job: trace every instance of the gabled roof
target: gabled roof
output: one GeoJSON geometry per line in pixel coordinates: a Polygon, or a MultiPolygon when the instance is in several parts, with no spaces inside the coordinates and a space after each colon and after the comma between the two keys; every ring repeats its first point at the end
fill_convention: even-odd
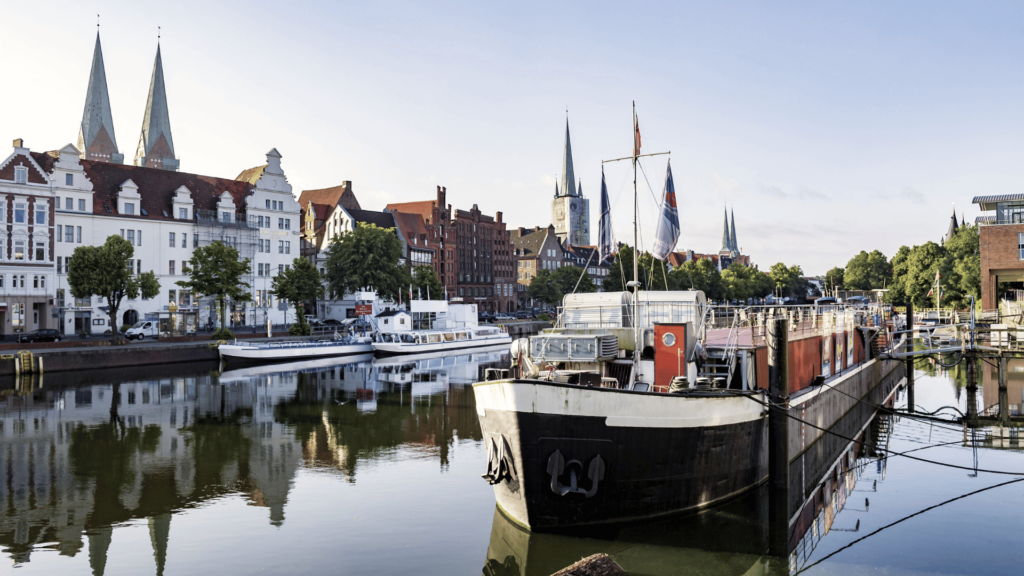
{"type": "Polygon", "coordinates": [[[0,180],[14,181],[15,177],[15,167],[21,166],[27,168],[28,173],[27,178],[27,182],[35,184],[45,184],[49,183],[47,170],[41,166],[36,159],[36,154],[34,153],[16,150],[13,154],[3,161],[0,165],[0,180]]]}
{"type": "Polygon", "coordinates": [[[146,216],[137,215],[131,217],[163,220],[172,218],[173,199],[178,188],[184,186],[190,191],[195,210],[215,210],[222,194],[228,191],[238,209],[243,208],[245,197],[252,193],[253,186],[247,182],[151,168],[82,160],[81,164],[87,177],[93,184],[93,201],[94,213],[98,215],[117,215],[117,197],[123,183],[130,180],[136,184],[141,198],[141,208],[147,211],[146,216]],[[170,216],[164,217],[165,210],[170,216]]]}
{"type": "Polygon", "coordinates": [[[580,265],[587,265],[588,260],[590,266],[605,267],[610,266],[610,261],[614,258],[614,254],[601,261],[597,246],[591,246],[569,245],[565,250],[571,253],[581,260],[580,265]]]}
{"type": "Polygon", "coordinates": [[[354,210],[361,210],[360,205],[352,189],[352,185],[351,181],[344,181],[342,185],[332,187],[323,189],[309,190],[302,191],[299,198],[299,202],[304,206],[309,202],[313,202],[319,204],[326,204],[333,207],[340,203],[350,213],[354,210]]]}
{"type": "Polygon", "coordinates": [[[551,229],[550,227],[546,228],[536,227],[532,229],[519,228],[510,230],[510,243],[514,250],[520,250],[519,257],[534,257],[539,255],[544,244],[551,229]]]}
{"type": "Polygon", "coordinates": [[[411,248],[430,249],[429,240],[427,233],[427,229],[423,217],[419,214],[413,214],[398,212],[391,213],[398,228],[411,248]]]}
{"type": "Polygon", "coordinates": [[[421,216],[426,223],[430,223],[433,216],[433,211],[435,207],[436,201],[414,201],[416,202],[393,203],[386,205],[386,209],[392,212],[396,212],[411,214],[417,214],[421,216]]]}
{"type": "Polygon", "coordinates": [[[258,182],[267,166],[266,164],[263,165],[244,170],[234,179],[240,181],[244,181],[254,185],[258,182]]]}
{"type": "Polygon", "coordinates": [[[370,223],[382,228],[395,228],[395,223],[392,214],[388,212],[380,212],[361,210],[347,210],[355,222],[360,223],[370,223]]]}

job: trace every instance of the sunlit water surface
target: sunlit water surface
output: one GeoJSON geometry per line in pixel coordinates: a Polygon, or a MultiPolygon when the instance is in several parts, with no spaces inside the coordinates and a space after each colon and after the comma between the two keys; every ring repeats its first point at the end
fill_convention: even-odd
{"type": "MultiPolygon", "coordinates": [[[[965,447],[963,428],[898,418],[879,440],[894,453],[946,443],[914,452],[914,456],[965,467],[961,470],[895,456],[882,460],[861,452],[833,512],[823,513],[788,560],[771,560],[764,555],[765,491],[704,514],[576,536],[527,534],[496,512],[492,490],[481,477],[486,461],[470,385],[488,368],[508,364],[501,349],[444,358],[373,360],[365,357],[217,372],[216,365],[45,376],[44,381],[7,382],[0,406],[0,547],[10,566],[25,574],[430,574],[547,575],[591,553],[606,551],[631,574],[1008,574],[1021,573],[1024,481],[990,490],[930,510],[868,537],[873,531],[949,499],[1022,476],[975,473],[974,469],[1024,472],[1024,459],[1015,440],[981,429],[965,447]]],[[[916,404],[925,411],[953,405],[966,412],[968,397],[962,365],[946,373],[923,361],[917,366],[916,404]]],[[[981,364],[976,402],[981,414],[999,404],[993,368],[981,364]]],[[[1011,365],[1009,411],[1014,416],[1021,412],[1024,368],[1011,365]]],[[[900,391],[896,405],[906,406],[906,392],[900,391]]]]}

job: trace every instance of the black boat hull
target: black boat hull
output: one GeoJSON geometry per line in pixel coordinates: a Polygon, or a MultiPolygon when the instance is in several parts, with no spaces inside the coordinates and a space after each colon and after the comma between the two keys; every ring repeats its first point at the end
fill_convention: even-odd
{"type": "Polygon", "coordinates": [[[521,381],[477,384],[478,413],[489,454],[488,478],[494,486],[497,503],[509,518],[534,531],[642,520],[705,507],[739,495],[767,479],[767,419],[760,405],[748,398],[715,396],[699,398],[521,381]],[[507,388],[487,391],[491,398],[481,398],[481,387],[494,384],[507,388]],[[660,415],[688,411],[689,418],[664,418],[660,415]],[[646,418],[616,417],[616,413],[635,414],[647,412],[646,418]],[[529,386],[538,387],[531,395],[529,386]]]}

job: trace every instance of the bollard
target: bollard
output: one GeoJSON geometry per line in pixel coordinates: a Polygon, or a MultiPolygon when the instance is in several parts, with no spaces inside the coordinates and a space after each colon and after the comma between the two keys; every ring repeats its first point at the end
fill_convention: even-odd
{"type": "Polygon", "coordinates": [[[789,419],[787,415],[789,407],[788,356],[788,321],[784,318],[768,320],[767,335],[769,358],[769,396],[773,404],[769,411],[769,549],[771,556],[786,557],[789,553],[789,419]]]}
{"type": "MultiPolygon", "coordinates": [[[[906,374],[908,397],[907,395],[908,410],[911,414],[915,412],[915,391],[914,356],[909,356],[906,360],[906,374]]],[[[908,300],[906,308],[906,321],[907,329],[910,330],[908,342],[910,343],[908,351],[912,352],[914,332],[913,331],[913,302],[908,300]]]]}

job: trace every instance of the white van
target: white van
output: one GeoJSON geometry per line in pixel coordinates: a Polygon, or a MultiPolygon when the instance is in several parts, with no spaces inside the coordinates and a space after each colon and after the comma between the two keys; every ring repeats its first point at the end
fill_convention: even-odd
{"type": "Polygon", "coordinates": [[[138,322],[126,331],[125,336],[128,340],[136,339],[141,340],[147,337],[154,338],[158,338],[158,325],[156,320],[143,320],[138,322]]]}

